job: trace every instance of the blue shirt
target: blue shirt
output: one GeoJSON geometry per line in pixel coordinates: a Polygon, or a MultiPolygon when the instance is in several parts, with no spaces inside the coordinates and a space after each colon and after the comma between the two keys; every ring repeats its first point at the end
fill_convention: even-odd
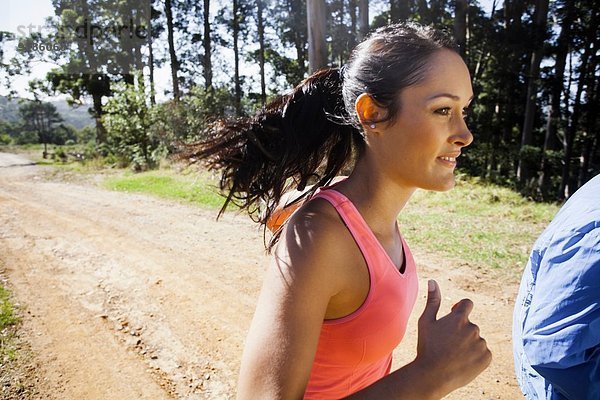
{"type": "Polygon", "coordinates": [[[575,400],[600,400],[600,174],[581,188],[568,200],[536,242],[524,271],[513,315],[513,346],[516,375],[523,392],[528,399],[575,400]]]}

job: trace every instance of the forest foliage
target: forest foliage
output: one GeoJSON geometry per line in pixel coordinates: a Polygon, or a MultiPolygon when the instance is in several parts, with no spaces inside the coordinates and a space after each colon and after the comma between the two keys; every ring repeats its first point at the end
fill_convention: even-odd
{"type": "MultiPolygon", "coordinates": [[[[0,72],[4,74],[6,87],[10,88],[12,75],[28,73],[34,60],[51,59],[59,66],[44,79],[29,83],[35,98],[65,93],[73,104],[88,102],[95,124],[96,153],[113,156],[140,169],[150,168],[173,150],[174,141],[201,139],[206,124],[219,117],[233,118],[250,114],[274,97],[299,83],[309,72],[323,67],[344,65],[352,48],[373,28],[408,19],[451,31],[470,70],[476,95],[468,121],[476,139],[462,158],[461,168],[472,176],[510,186],[535,199],[562,200],[600,171],[600,128],[598,118],[599,94],[600,0],[493,0],[487,9],[474,0],[231,0],[141,0],[139,10],[126,1],[74,0],[53,0],[55,15],[47,20],[47,29],[24,36],[5,31],[0,37],[0,72]],[[144,41],[103,40],[77,41],[75,37],[58,33],[61,27],[81,25],[86,21],[107,25],[129,21],[150,27],[144,41]],[[157,69],[167,67],[172,83],[167,93],[155,93],[157,69]],[[53,43],[52,51],[32,51],[41,43],[53,43]],[[22,50],[10,55],[8,49],[17,45],[22,50]]],[[[26,134],[0,121],[0,137],[26,134]]]]}

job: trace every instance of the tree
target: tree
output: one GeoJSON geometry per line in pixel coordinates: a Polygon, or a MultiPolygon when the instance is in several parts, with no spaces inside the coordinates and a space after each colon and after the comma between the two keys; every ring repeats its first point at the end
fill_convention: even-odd
{"type": "Polygon", "coordinates": [[[151,0],[151,14],[150,18],[151,28],[151,34],[148,38],[148,60],[149,72],[150,94],[150,104],[152,105],[156,104],[155,75],[155,65],[161,65],[163,60],[159,60],[156,56],[154,50],[154,43],[158,41],[161,34],[164,30],[161,20],[162,15],[159,9],[154,7],[156,0],[151,0]]]}
{"type": "Polygon", "coordinates": [[[326,28],[326,9],[325,0],[307,0],[306,4],[307,14],[309,62],[309,73],[312,73],[326,66],[327,64],[326,28]]]}
{"type": "Polygon", "coordinates": [[[466,40],[467,36],[467,20],[468,0],[455,0],[454,32],[455,40],[459,48],[460,53],[464,58],[466,55],[466,48],[467,44],[466,40]]]}
{"type": "MultiPolygon", "coordinates": [[[[36,61],[52,62],[60,66],[50,72],[46,78],[50,84],[47,92],[54,94],[58,92],[70,95],[69,101],[73,104],[82,104],[85,97],[90,96],[92,100],[91,112],[95,119],[97,132],[96,136],[98,144],[106,142],[106,133],[102,121],[104,99],[111,95],[110,84],[116,81],[132,81],[134,75],[132,71],[142,69],[142,47],[148,44],[147,29],[149,25],[150,15],[143,6],[138,8],[129,2],[107,2],[100,0],[53,0],[55,17],[47,19],[48,35],[44,36],[37,32],[25,37],[20,38],[18,45],[20,50],[14,58],[27,67],[36,61]],[[51,51],[37,51],[40,44],[46,47],[51,46],[51,51]],[[98,27],[104,30],[98,34],[98,27]],[[116,26],[122,27],[116,30],[116,26]]],[[[143,80],[138,83],[143,85],[143,80]]]]}
{"type": "Polygon", "coordinates": [[[167,25],[168,44],[170,60],[173,97],[174,101],[178,101],[180,97],[179,81],[178,78],[179,64],[176,53],[175,48],[174,40],[173,21],[173,16],[171,0],[165,0],[164,8],[166,17],[167,25]]]}
{"type": "Polygon", "coordinates": [[[556,42],[555,53],[554,74],[550,79],[550,106],[548,110],[547,120],[540,169],[540,175],[538,183],[542,197],[547,200],[550,195],[550,181],[552,169],[552,159],[551,155],[557,152],[560,148],[560,142],[558,136],[558,129],[562,119],[561,96],[563,92],[565,84],[565,73],[566,63],[572,32],[572,26],[575,14],[575,1],[566,1],[562,11],[562,19],[560,25],[560,33],[556,42]]]}
{"type": "Polygon", "coordinates": [[[265,41],[264,32],[265,28],[264,23],[264,5],[263,0],[256,0],[257,18],[257,25],[259,48],[259,58],[260,80],[260,85],[261,89],[260,96],[262,106],[265,106],[267,99],[266,90],[265,67],[265,41]]]}
{"type": "Polygon", "coordinates": [[[308,39],[307,16],[307,8],[305,2],[301,0],[285,0],[280,2],[275,2],[274,6],[268,10],[269,14],[268,20],[272,21],[271,25],[275,31],[276,37],[280,38],[280,42],[266,43],[265,54],[266,62],[272,66],[276,78],[273,83],[275,87],[279,86],[279,90],[283,90],[290,86],[294,86],[300,82],[308,73],[307,59],[308,59],[308,39]],[[285,77],[285,82],[281,87],[278,78],[280,76],[285,77]],[[288,55],[287,48],[292,49],[293,55],[288,55]]]}
{"type": "Polygon", "coordinates": [[[211,57],[211,38],[210,15],[210,0],[204,0],[203,19],[203,29],[204,27],[203,44],[204,52],[202,60],[204,81],[205,81],[205,88],[208,90],[212,90],[213,82],[212,84],[213,76],[211,57]]]}
{"type": "MultiPolygon", "coordinates": [[[[53,0],[57,20],[53,21],[54,27],[59,34],[54,37],[49,38],[63,44],[67,50],[66,60],[62,63],[61,67],[53,70],[47,75],[47,80],[51,82],[52,90],[71,95],[72,103],[80,103],[84,95],[91,95],[93,104],[92,113],[96,122],[96,139],[99,144],[106,142],[106,132],[101,119],[103,112],[102,98],[110,95],[110,78],[101,60],[108,57],[111,49],[107,47],[108,43],[95,39],[88,31],[89,40],[77,40],[75,31],[65,35],[61,33],[69,32],[69,28],[98,22],[105,10],[92,0],[53,0]],[[78,52],[71,52],[70,48],[74,42],[78,52]]],[[[58,52],[54,56],[58,58],[64,56],[58,52]]]]}
{"type": "MultiPolygon", "coordinates": [[[[225,25],[227,34],[225,36],[217,34],[215,35],[221,46],[233,50],[233,70],[228,72],[234,76],[227,81],[232,82],[233,100],[233,107],[237,116],[243,115],[244,111],[243,103],[244,97],[243,89],[245,84],[245,77],[242,73],[241,64],[245,57],[248,53],[244,51],[250,37],[250,25],[253,20],[254,5],[254,1],[248,0],[234,0],[231,4],[221,8],[215,21],[225,25]]],[[[232,65],[229,60],[225,65],[232,65]]]]}
{"type": "MultiPolygon", "coordinates": [[[[600,106],[600,77],[596,74],[588,74],[588,81],[587,85],[588,91],[588,99],[584,116],[585,122],[584,129],[582,133],[582,138],[580,170],[577,183],[579,188],[596,174],[591,167],[593,162],[595,151],[597,154],[600,141],[600,129],[599,119],[596,111],[600,106]]],[[[596,59],[593,63],[598,67],[598,54],[596,54],[596,59]]]]}
{"type": "MultiPolygon", "coordinates": [[[[536,107],[538,81],[539,79],[539,71],[544,49],[543,45],[546,34],[547,19],[549,0],[537,0],[534,19],[533,37],[528,80],[524,121],[522,131],[521,148],[533,145],[533,130],[536,107]]],[[[531,185],[530,179],[532,178],[534,165],[525,155],[525,152],[520,152],[519,164],[517,172],[517,177],[521,185],[531,185]]]]}
{"type": "Polygon", "coordinates": [[[240,29],[239,0],[233,0],[232,3],[232,24],[231,22],[233,37],[234,63],[234,71],[235,105],[236,115],[240,116],[242,113],[242,107],[241,102],[242,94],[240,78],[240,72],[239,68],[240,62],[239,39],[240,29]]]}
{"type": "Polygon", "coordinates": [[[572,112],[565,133],[563,141],[563,162],[561,180],[558,196],[565,199],[577,189],[577,182],[576,175],[572,173],[574,148],[576,136],[581,130],[580,123],[585,114],[584,94],[593,105],[593,101],[594,96],[590,94],[597,88],[593,83],[597,77],[598,59],[597,50],[600,45],[600,36],[597,29],[600,18],[600,10],[596,7],[592,7],[590,11],[581,6],[580,13],[582,23],[581,30],[580,44],[582,51],[580,63],[576,69],[578,73],[575,95],[571,104],[572,112]],[[588,78],[588,74],[592,74],[593,78],[588,78]]]}
{"type": "Polygon", "coordinates": [[[347,8],[345,0],[330,1],[327,5],[327,20],[326,24],[329,30],[326,43],[329,43],[329,58],[330,62],[325,64],[342,66],[348,58],[352,49],[351,45],[356,42],[356,31],[349,29],[350,22],[347,19],[349,12],[349,8],[347,8]]]}
{"type": "Polygon", "coordinates": [[[108,143],[110,151],[123,163],[132,164],[135,170],[142,170],[155,167],[162,156],[159,139],[151,134],[153,122],[146,101],[146,95],[143,88],[131,84],[119,83],[115,85],[115,95],[106,103],[106,113],[103,118],[108,134],[108,143]]]}
{"type": "Polygon", "coordinates": [[[43,158],[47,158],[47,145],[53,143],[57,143],[58,126],[63,120],[56,108],[53,104],[47,102],[35,101],[28,101],[21,104],[19,108],[19,113],[23,121],[23,126],[25,131],[31,131],[37,134],[39,142],[44,145],[43,158]]]}

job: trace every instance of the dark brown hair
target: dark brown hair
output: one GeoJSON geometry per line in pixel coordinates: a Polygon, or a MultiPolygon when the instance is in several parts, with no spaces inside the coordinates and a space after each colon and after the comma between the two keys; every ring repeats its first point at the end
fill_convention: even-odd
{"type": "MultiPolygon", "coordinates": [[[[250,117],[230,121],[220,120],[209,126],[207,140],[187,146],[182,154],[189,159],[202,161],[211,169],[221,170],[220,188],[226,197],[220,216],[231,202],[248,212],[255,221],[265,224],[285,192],[293,188],[303,191],[307,184],[315,184],[303,197],[311,195],[319,187],[327,184],[351,161],[353,151],[360,155],[365,143],[362,128],[354,109],[356,98],[366,92],[381,106],[389,110],[385,120],[393,120],[399,109],[399,93],[405,88],[419,83],[426,75],[428,62],[432,54],[444,48],[456,51],[454,44],[442,31],[412,23],[391,25],[378,29],[354,49],[346,66],[341,69],[331,68],[320,70],[304,80],[289,93],[278,98],[250,117]]],[[[277,239],[277,234],[271,242],[270,249],[277,239]]]]}

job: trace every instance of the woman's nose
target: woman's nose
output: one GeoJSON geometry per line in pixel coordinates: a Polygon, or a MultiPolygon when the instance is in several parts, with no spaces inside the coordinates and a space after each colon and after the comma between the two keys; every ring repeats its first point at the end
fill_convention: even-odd
{"type": "Polygon", "coordinates": [[[457,128],[457,133],[451,136],[450,141],[452,143],[460,146],[461,147],[465,147],[471,144],[473,140],[473,136],[468,127],[464,119],[462,119],[457,128]]]}

